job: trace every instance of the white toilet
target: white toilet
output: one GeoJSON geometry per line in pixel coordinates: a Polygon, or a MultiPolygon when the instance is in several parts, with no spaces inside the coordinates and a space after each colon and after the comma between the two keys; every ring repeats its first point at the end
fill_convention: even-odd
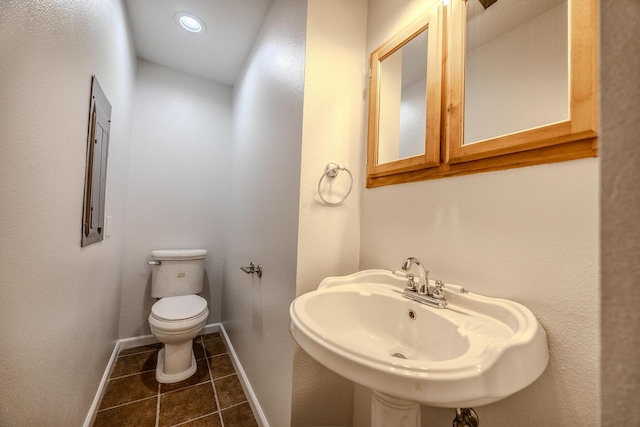
{"type": "Polygon", "coordinates": [[[208,251],[200,249],[181,250],[155,250],[151,252],[153,268],[151,294],[153,298],[160,298],[152,307],[148,320],[152,334],[165,346],[159,351],[156,372],[156,380],[161,383],[174,383],[188,378],[196,372],[196,363],[192,344],[193,340],[202,330],[207,320],[209,312],[206,300],[196,294],[202,292],[204,277],[204,260],[208,251]]]}

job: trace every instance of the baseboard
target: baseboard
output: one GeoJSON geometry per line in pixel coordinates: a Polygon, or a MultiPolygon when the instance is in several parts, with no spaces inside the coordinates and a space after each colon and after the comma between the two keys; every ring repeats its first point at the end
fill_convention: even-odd
{"type": "MultiPolygon", "coordinates": [[[[119,351],[127,349],[156,343],[158,342],[153,335],[147,335],[143,336],[123,339],[116,341],[112,354],[103,374],[102,378],[89,411],[84,422],[83,427],[90,427],[92,424],[97,411],[104,391],[107,385],[111,372],[116,360],[119,351]]],[[[206,334],[217,332],[221,332],[230,354],[232,361],[251,407],[258,423],[260,427],[269,427],[269,425],[252,388],[250,382],[243,369],[235,352],[227,334],[222,324],[218,323],[204,326],[203,333],[206,334]]]]}
{"type": "Polygon", "coordinates": [[[98,387],[91,406],[83,424],[83,427],[90,427],[93,423],[94,418],[100,403],[114,364],[118,354],[120,350],[120,341],[116,341],[115,345],[108,363],[98,387]]]}
{"type": "Polygon", "coordinates": [[[214,323],[216,324],[205,325],[205,326],[203,329],[203,334],[208,334],[216,332],[220,332],[222,328],[222,325],[219,323],[214,323]]]}
{"type": "Polygon", "coordinates": [[[120,350],[124,350],[141,346],[158,343],[157,339],[152,335],[145,335],[143,336],[120,339],[118,342],[120,350]]]}
{"type": "Polygon", "coordinates": [[[220,330],[226,342],[232,361],[250,405],[254,414],[259,427],[270,427],[265,415],[254,392],[250,382],[240,363],[240,362],[223,325],[220,323],[220,330]]]}

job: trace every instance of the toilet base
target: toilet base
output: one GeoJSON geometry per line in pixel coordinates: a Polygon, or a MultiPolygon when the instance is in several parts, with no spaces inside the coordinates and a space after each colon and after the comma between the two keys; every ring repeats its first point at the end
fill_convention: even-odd
{"type": "Polygon", "coordinates": [[[163,348],[158,352],[156,371],[155,377],[157,382],[165,384],[175,383],[186,379],[192,376],[196,372],[197,368],[196,360],[192,350],[191,353],[191,364],[186,370],[179,372],[171,374],[166,374],[164,369],[165,363],[165,348],[163,348]]]}

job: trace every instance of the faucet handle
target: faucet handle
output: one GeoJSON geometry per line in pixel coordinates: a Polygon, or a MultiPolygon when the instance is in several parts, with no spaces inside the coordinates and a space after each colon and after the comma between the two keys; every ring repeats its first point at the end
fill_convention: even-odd
{"type": "Polygon", "coordinates": [[[415,291],[416,290],[415,275],[412,273],[408,273],[407,272],[406,277],[408,280],[406,284],[406,289],[409,290],[415,291]]]}
{"type": "Polygon", "coordinates": [[[436,280],[435,283],[435,287],[432,293],[433,298],[437,299],[444,300],[444,288],[443,290],[444,284],[445,283],[440,280],[436,280]]]}

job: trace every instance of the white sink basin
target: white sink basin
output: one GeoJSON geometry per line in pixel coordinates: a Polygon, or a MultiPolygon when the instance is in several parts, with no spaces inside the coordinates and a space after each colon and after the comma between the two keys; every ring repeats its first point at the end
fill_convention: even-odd
{"type": "Polygon", "coordinates": [[[426,405],[452,408],[484,405],[500,400],[526,387],[541,375],[548,363],[548,350],[545,332],[532,313],[522,305],[508,300],[486,297],[471,293],[461,293],[459,287],[444,285],[448,307],[444,309],[433,308],[402,297],[402,292],[406,280],[403,275],[384,270],[366,270],[349,276],[325,278],[315,291],[300,296],[290,306],[290,329],[294,338],[305,351],[324,366],[350,380],[391,396],[426,405]]]}

